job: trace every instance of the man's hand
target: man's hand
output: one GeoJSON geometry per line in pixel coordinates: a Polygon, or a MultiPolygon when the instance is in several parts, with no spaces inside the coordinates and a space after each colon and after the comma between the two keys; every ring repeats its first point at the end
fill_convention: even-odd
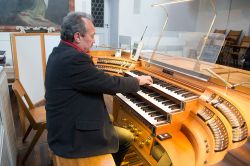
{"type": "Polygon", "coordinates": [[[135,78],[137,78],[139,82],[139,85],[146,85],[144,84],[150,85],[154,82],[153,81],[151,77],[151,76],[142,75],[135,78]]]}

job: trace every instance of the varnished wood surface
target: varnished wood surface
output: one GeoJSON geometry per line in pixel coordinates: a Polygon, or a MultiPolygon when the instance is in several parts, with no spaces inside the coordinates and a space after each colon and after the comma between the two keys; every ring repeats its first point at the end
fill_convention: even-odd
{"type": "Polygon", "coordinates": [[[167,151],[169,156],[171,159],[173,164],[177,166],[183,166],[187,164],[191,166],[195,165],[195,153],[192,147],[192,145],[184,134],[180,132],[173,132],[172,134],[171,132],[172,138],[173,139],[169,139],[162,141],[158,140],[158,137],[157,140],[161,146],[165,149],[171,149],[171,151],[167,151]]]}
{"type": "MultiPolygon", "coordinates": [[[[249,82],[250,78],[250,72],[245,70],[235,68],[216,64],[199,61],[188,58],[182,57],[178,57],[167,55],[157,54],[154,58],[153,60],[160,62],[164,64],[171,65],[189,70],[204,74],[210,76],[206,69],[209,68],[226,80],[231,83],[235,84],[243,82],[249,82]]],[[[244,93],[246,93],[250,94],[250,84],[245,84],[242,86],[240,86],[235,89],[238,90],[244,93]],[[248,92],[247,90],[248,87],[248,92]]],[[[209,81],[212,83],[216,83],[214,84],[225,86],[222,82],[213,76],[212,75],[209,81]]],[[[143,53],[142,57],[143,56],[147,57],[152,54],[149,53],[143,53]]]]}
{"type": "Polygon", "coordinates": [[[130,60],[129,60],[130,54],[131,53],[123,52],[122,53],[121,58],[118,58],[114,57],[115,53],[115,50],[92,50],[88,53],[92,56],[95,57],[107,57],[111,58],[113,57],[115,59],[122,59],[126,58],[124,59],[131,61],[132,62],[134,61],[130,60]]]}
{"type": "MultiPolygon", "coordinates": [[[[49,153],[49,150],[47,142],[47,131],[45,131],[34,148],[34,149],[31,153],[25,164],[27,166],[53,166],[52,158],[49,153]]],[[[250,139],[246,144],[239,148],[230,151],[225,157],[222,161],[212,166],[249,166],[250,160],[250,139]]],[[[21,161],[24,155],[27,150],[29,144],[34,133],[35,132],[31,131],[31,136],[28,137],[26,143],[22,143],[22,135],[19,117],[18,112],[17,102],[12,90],[10,90],[10,94],[12,107],[15,126],[17,136],[18,140],[17,139],[18,145],[18,149],[17,166],[22,166],[21,161]]]]}
{"type": "Polygon", "coordinates": [[[54,166],[115,166],[115,163],[111,154],[107,154],[105,155],[96,156],[85,158],[80,158],[74,159],[64,158],[54,155],[53,156],[53,162],[54,166]]]}

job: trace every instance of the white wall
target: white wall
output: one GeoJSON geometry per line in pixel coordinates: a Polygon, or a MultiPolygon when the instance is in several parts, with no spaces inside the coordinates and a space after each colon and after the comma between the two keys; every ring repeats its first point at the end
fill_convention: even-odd
{"type": "Polygon", "coordinates": [[[196,31],[196,25],[198,14],[199,9],[199,5],[200,1],[198,0],[193,0],[195,1],[181,3],[177,4],[168,5],[167,10],[169,14],[169,21],[168,30],[171,31],[178,31],[191,32],[196,31]]]}
{"type": "Polygon", "coordinates": [[[141,1],[140,6],[139,5],[136,13],[135,11],[134,0],[120,0],[119,9],[119,20],[118,31],[119,35],[127,36],[131,36],[132,42],[139,41],[144,30],[147,25],[148,28],[145,34],[143,42],[154,47],[154,46],[161,31],[168,14],[168,18],[169,18],[167,26],[167,31],[195,31],[196,27],[196,21],[198,16],[197,12],[199,8],[199,1],[190,2],[186,2],[181,4],[173,4],[166,7],[166,12],[160,7],[150,7],[157,2],[154,0],[141,1]]]}
{"type": "Polygon", "coordinates": [[[138,13],[134,13],[134,0],[120,0],[119,7],[119,12],[118,31],[119,35],[130,36],[133,38],[131,39],[136,41],[140,40],[142,34],[146,26],[148,25],[148,28],[146,33],[145,36],[152,36],[156,34],[158,35],[164,22],[166,18],[166,16],[163,10],[159,10],[159,8],[154,8],[150,6],[152,5],[154,1],[153,0],[149,0],[141,2],[138,10],[140,12],[138,13]]]}
{"type": "Polygon", "coordinates": [[[221,1],[216,1],[216,5],[217,15],[213,28],[213,30],[216,29],[229,29],[227,28],[229,21],[228,23],[229,14],[230,0],[219,0],[221,1]]]}
{"type": "MultiPolygon", "coordinates": [[[[227,29],[227,31],[232,30],[243,30],[244,34],[249,35],[250,15],[250,1],[248,0],[218,0],[214,2],[216,2],[217,16],[216,20],[214,24],[212,32],[215,29],[227,29]],[[231,10],[229,11],[231,2],[232,2],[231,6],[231,10]]],[[[208,26],[205,24],[205,20],[209,19],[207,18],[208,14],[206,9],[204,8],[209,5],[208,1],[201,1],[200,5],[199,9],[200,8],[197,25],[197,30],[204,29],[208,26]]]]}
{"type": "Polygon", "coordinates": [[[119,23],[118,25],[119,15],[119,0],[110,0],[110,13],[109,11],[110,19],[110,46],[114,48],[117,48],[118,46],[118,27],[119,23]]]}
{"type": "MultiPolygon", "coordinates": [[[[145,35],[143,42],[148,45],[154,45],[158,37],[165,19],[166,19],[166,15],[162,9],[158,8],[152,9],[151,4],[158,3],[153,0],[141,1],[138,12],[134,12],[134,0],[120,0],[119,9],[119,17],[118,34],[125,36],[131,36],[132,42],[140,40],[141,35],[146,25],[150,26],[149,27],[145,35]]],[[[169,19],[167,27],[167,31],[191,32],[195,31],[200,32],[207,32],[209,28],[213,18],[214,14],[209,0],[194,0],[193,2],[189,2],[178,4],[172,4],[165,8],[169,16],[169,19]]],[[[212,32],[216,29],[239,30],[243,30],[244,35],[250,35],[250,0],[215,0],[216,5],[217,17],[213,27],[212,32]]],[[[168,46],[175,42],[175,38],[179,36],[175,33],[171,32],[163,35],[168,36],[168,46]]],[[[162,45],[163,39],[160,44],[162,45]]]]}
{"type": "Polygon", "coordinates": [[[250,18],[250,1],[248,0],[232,0],[231,12],[230,13],[229,24],[227,29],[238,30],[243,30],[245,34],[249,35],[248,32],[249,32],[250,18]]]}
{"type": "MultiPolygon", "coordinates": [[[[144,38],[145,42],[151,43],[155,43],[156,39],[159,35],[163,24],[166,18],[164,11],[156,7],[154,8],[150,6],[158,1],[150,0],[145,1],[141,0],[110,0],[111,4],[110,17],[112,29],[111,32],[112,46],[117,45],[119,35],[132,36],[132,43],[139,40],[146,26],[149,26],[144,38]],[[137,4],[139,8],[135,10],[133,4],[137,4]],[[114,25],[114,22],[118,23],[118,25],[114,25]],[[133,2],[137,1],[137,3],[133,2]]],[[[204,32],[208,30],[213,14],[210,8],[206,8],[210,5],[208,0],[194,0],[194,2],[188,2],[181,4],[175,4],[166,8],[169,15],[169,21],[167,27],[168,31],[199,31],[204,32]]],[[[249,0],[216,0],[217,16],[213,29],[224,29],[243,30],[245,34],[249,35],[250,13],[250,2],[249,0]],[[231,1],[232,1],[231,10],[232,11],[228,12],[231,1]],[[230,17],[228,18],[228,13],[230,17]]],[[[7,63],[12,64],[12,59],[11,48],[9,38],[9,33],[0,32],[0,49],[6,50],[7,63]]],[[[87,0],[75,0],[75,7],[76,11],[83,11],[89,13],[91,12],[91,1],[87,0]]]]}

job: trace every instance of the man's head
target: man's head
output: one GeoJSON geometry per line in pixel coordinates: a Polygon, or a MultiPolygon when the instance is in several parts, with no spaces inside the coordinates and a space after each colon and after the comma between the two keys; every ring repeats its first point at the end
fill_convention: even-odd
{"type": "Polygon", "coordinates": [[[95,28],[93,24],[91,15],[81,12],[71,12],[66,16],[64,17],[63,22],[61,28],[61,39],[67,41],[72,42],[78,46],[86,52],[90,50],[90,49],[93,45],[95,41],[94,38],[95,32],[95,28]]]}

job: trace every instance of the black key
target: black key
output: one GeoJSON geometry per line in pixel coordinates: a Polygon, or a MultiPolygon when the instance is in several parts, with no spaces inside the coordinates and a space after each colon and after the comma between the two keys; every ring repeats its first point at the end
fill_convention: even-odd
{"type": "Polygon", "coordinates": [[[150,106],[148,107],[146,107],[142,108],[143,111],[148,112],[154,111],[154,108],[150,106]]]}
{"type": "Polygon", "coordinates": [[[174,91],[180,89],[177,87],[174,86],[170,87],[165,88],[171,91],[174,91]]]}
{"type": "Polygon", "coordinates": [[[163,87],[165,88],[170,87],[173,85],[166,83],[159,85],[163,87]]]}
{"type": "Polygon", "coordinates": [[[155,97],[153,98],[159,102],[166,101],[167,99],[166,98],[162,96],[157,96],[159,97],[155,97]]]}
{"type": "Polygon", "coordinates": [[[188,93],[188,91],[183,89],[179,90],[174,92],[179,95],[180,94],[188,93]]]}
{"type": "Polygon", "coordinates": [[[169,107],[171,110],[180,109],[180,107],[177,103],[176,105],[173,105],[169,107]]]}
{"type": "Polygon", "coordinates": [[[155,84],[164,84],[164,81],[161,80],[156,78],[153,78],[154,85],[155,84]]]}
{"type": "Polygon", "coordinates": [[[150,116],[152,117],[161,115],[161,113],[156,111],[156,112],[149,113],[150,116]]]}
{"type": "Polygon", "coordinates": [[[194,93],[190,92],[186,94],[181,95],[186,98],[194,96],[196,96],[194,93]]]}
{"type": "Polygon", "coordinates": [[[142,109],[145,107],[149,107],[150,106],[145,103],[146,104],[138,107],[142,109]]]}
{"type": "Polygon", "coordinates": [[[145,106],[147,104],[143,102],[135,104],[139,107],[145,106]]]}
{"type": "Polygon", "coordinates": [[[139,99],[133,98],[131,99],[130,100],[130,101],[136,104],[136,103],[140,103],[142,101],[137,100],[139,99]]]}
{"type": "Polygon", "coordinates": [[[159,117],[155,117],[154,119],[158,121],[156,122],[162,121],[166,121],[167,120],[166,116],[163,115],[159,117]]]}
{"type": "Polygon", "coordinates": [[[152,94],[156,92],[153,91],[145,88],[141,90],[143,91],[142,92],[146,93],[147,94],[152,94]]]}
{"type": "Polygon", "coordinates": [[[156,93],[150,94],[148,95],[151,97],[156,97],[161,96],[159,94],[155,92],[156,93]]]}
{"type": "Polygon", "coordinates": [[[162,102],[163,105],[167,106],[173,104],[173,102],[169,100],[167,101],[162,102]]]}

